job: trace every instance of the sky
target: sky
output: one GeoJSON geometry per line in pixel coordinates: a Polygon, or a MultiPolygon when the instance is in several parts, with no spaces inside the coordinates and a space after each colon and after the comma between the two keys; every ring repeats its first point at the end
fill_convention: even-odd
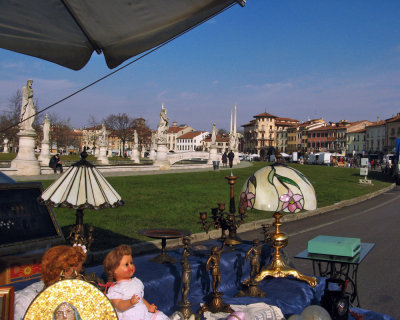
{"type": "MultiPolygon", "coordinates": [[[[343,0],[331,1],[309,0],[248,0],[244,8],[236,5],[149,55],[112,76],[47,111],[69,119],[75,128],[87,126],[92,116],[99,121],[111,114],[126,113],[134,118],[144,117],[151,129],[156,129],[162,102],[164,103],[169,121],[189,125],[197,130],[211,131],[213,122],[220,129],[230,130],[230,112],[237,106],[237,128],[251,121],[255,115],[266,112],[276,116],[306,121],[310,119],[322,118],[326,121],[338,121],[344,119],[349,121],[387,119],[400,111],[400,0],[343,0]]],[[[38,100],[38,110],[42,109],[67,96],[112,71],[107,67],[103,56],[94,53],[89,63],[82,70],[74,71],[53,63],[6,50],[0,48],[0,112],[7,109],[10,98],[25,85],[27,79],[33,79],[34,98],[38,100]]]]}

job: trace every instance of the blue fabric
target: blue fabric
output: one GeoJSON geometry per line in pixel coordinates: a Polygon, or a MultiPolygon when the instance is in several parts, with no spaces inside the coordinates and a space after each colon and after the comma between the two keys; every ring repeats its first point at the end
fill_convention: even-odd
{"type": "MultiPolygon", "coordinates": [[[[266,293],[266,297],[262,298],[248,297],[234,297],[241,288],[241,283],[250,277],[250,262],[245,260],[245,255],[251,246],[250,242],[245,242],[232,251],[228,248],[222,253],[220,266],[221,270],[221,283],[217,289],[224,293],[223,301],[230,304],[243,305],[260,302],[278,306],[287,319],[291,314],[300,314],[308,306],[312,304],[319,304],[325,288],[325,277],[318,277],[318,285],[314,289],[305,282],[292,278],[265,278],[258,287],[266,293]]],[[[182,268],[180,262],[183,249],[166,252],[171,256],[176,258],[178,262],[174,264],[159,264],[148,261],[156,255],[152,254],[134,258],[136,269],[135,275],[144,283],[145,298],[148,302],[156,304],[158,309],[169,315],[180,309],[178,303],[181,299],[181,280],[182,268]]],[[[194,314],[199,309],[200,305],[211,291],[211,273],[206,272],[205,265],[207,259],[213,246],[222,244],[216,241],[210,241],[204,245],[208,248],[202,252],[196,251],[189,257],[191,268],[191,281],[188,299],[192,304],[192,310],[194,314]]],[[[351,311],[363,315],[365,320],[395,320],[390,316],[363,309],[351,307],[351,311]]],[[[268,265],[271,258],[272,249],[264,245],[262,255],[262,265],[268,265]]],[[[88,273],[95,272],[100,276],[104,275],[102,266],[87,269],[88,273]]],[[[350,314],[348,320],[355,320],[350,314]]]]}
{"type": "MultiPolygon", "coordinates": [[[[286,316],[294,313],[299,315],[303,309],[311,304],[318,304],[324,291],[325,283],[325,278],[318,278],[318,285],[314,288],[310,287],[307,283],[299,280],[287,278],[268,278],[261,282],[260,289],[267,293],[265,298],[245,297],[238,298],[234,297],[241,288],[241,283],[249,278],[250,268],[250,262],[245,260],[245,254],[251,248],[251,243],[244,243],[232,251],[228,248],[222,253],[220,266],[221,270],[221,283],[217,289],[224,293],[223,301],[230,304],[249,304],[259,302],[264,302],[268,304],[278,306],[286,316]]],[[[169,255],[174,257],[179,261],[174,264],[159,264],[148,261],[155,254],[134,258],[136,269],[135,276],[143,281],[145,288],[145,299],[151,303],[155,303],[162,312],[170,314],[179,309],[178,303],[181,299],[181,277],[182,271],[180,260],[183,249],[172,251],[168,251],[169,255]]],[[[220,246],[220,242],[211,242],[207,244],[209,248],[205,251],[189,257],[191,268],[191,282],[188,300],[193,304],[192,311],[196,312],[205,298],[211,291],[211,274],[205,270],[205,263],[214,244],[220,246]]],[[[271,249],[265,245],[262,255],[264,264],[268,264],[271,256],[271,249]]],[[[96,271],[99,275],[103,271],[98,267],[88,272],[96,271]]]]}
{"type": "MultiPolygon", "coordinates": [[[[355,307],[352,307],[350,308],[351,312],[352,312],[358,315],[362,315],[364,320],[395,320],[394,318],[388,315],[384,314],[377,313],[373,311],[363,309],[355,307]]],[[[349,320],[355,320],[357,319],[350,314],[349,315],[349,320]]]]}

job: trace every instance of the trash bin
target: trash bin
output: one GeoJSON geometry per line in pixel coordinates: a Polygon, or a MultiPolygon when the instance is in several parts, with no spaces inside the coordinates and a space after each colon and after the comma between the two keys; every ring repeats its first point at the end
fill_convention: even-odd
{"type": "Polygon", "coordinates": [[[219,162],[221,161],[213,161],[213,166],[214,170],[219,170],[219,162]]]}

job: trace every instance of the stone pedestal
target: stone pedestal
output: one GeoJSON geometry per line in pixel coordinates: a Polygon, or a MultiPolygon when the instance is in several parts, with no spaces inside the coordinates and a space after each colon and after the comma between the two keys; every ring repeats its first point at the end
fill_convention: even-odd
{"type": "Polygon", "coordinates": [[[107,156],[107,147],[105,146],[100,146],[100,147],[96,149],[96,150],[98,149],[99,151],[97,158],[98,163],[103,165],[107,165],[109,164],[109,160],[107,156]]]}
{"type": "Polygon", "coordinates": [[[48,142],[42,142],[41,146],[41,150],[40,154],[38,158],[39,161],[41,166],[49,166],[50,157],[49,144],[48,142]]]}
{"type": "Polygon", "coordinates": [[[25,130],[21,131],[17,134],[19,137],[19,148],[17,156],[11,163],[11,168],[17,169],[17,175],[40,175],[40,165],[34,154],[36,134],[34,130],[25,130]]]}
{"type": "Polygon", "coordinates": [[[131,155],[130,159],[135,163],[140,163],[139,154],[139,152],[136,147],[134,147],[131,153],[131,155]]]}
{"type": "Polygon", "coordinates": [[[151,149],[150,153],[149,158],[150,159],[154,161],[156,158],[156,151],[155,149],[151,149]]]}
{"type": "Polygon", "coordinates": [[[239,154],[240,153],[236,150],[233,151],[234,153],[233,165],[236,165],[240,163],[239,154]]]}
{"type": "Polygon", "coordinates": [[[217,147],[216,145],[212,145],[210,148],[209,155],[209,159],[207,163],[209,164],[213,164],[213,161],[222,161],[218,155],[217,152],[217,147]]]}
{"type": "Polygon", "coordinates": [[[8,147],[8,140],[9,139],[5,138],[3,143],[4,143],[3,153],[7,153],[9,152],[8,147]]]}
{"type": "Polygon", "coordinates": [[[157,147],[157,152],[156,159],[154,163],[154,165],[160,166],[161,171],[162,170],[166,170],[170,169],[170,164],[168,158],[168,149],[166,144],[158,144],[157,147]]]}

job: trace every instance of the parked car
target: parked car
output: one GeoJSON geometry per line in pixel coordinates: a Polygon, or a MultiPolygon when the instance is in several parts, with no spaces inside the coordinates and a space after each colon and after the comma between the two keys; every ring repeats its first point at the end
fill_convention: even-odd
{"type": "Polygon", "coordinates": [[[248,154],[247,156],[246,154],[245,160],[252,161],[260,160],[259,159],[259,155],[257,154],[248,154]]]}

